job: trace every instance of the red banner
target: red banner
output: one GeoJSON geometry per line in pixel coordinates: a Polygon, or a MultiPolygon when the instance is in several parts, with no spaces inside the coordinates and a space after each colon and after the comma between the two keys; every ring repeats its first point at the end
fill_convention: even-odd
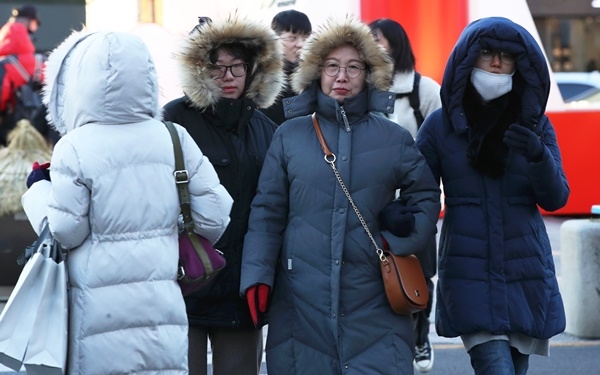
{"type": "Polygon", "coordinates": [[[390,18],[400,23],[405,29],[410,39],[417,63],[417,69],[423,74],[432,78],[441,83],[444,69],[449,55],[461,32],[468,23],[468,0],[361,0],[361,18],[367,23],[379,18],[390,18]]]}

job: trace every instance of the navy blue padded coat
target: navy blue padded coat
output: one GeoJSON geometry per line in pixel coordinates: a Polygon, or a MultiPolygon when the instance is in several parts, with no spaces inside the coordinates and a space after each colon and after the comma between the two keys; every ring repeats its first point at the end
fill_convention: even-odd
{"type": "Polygon", "coordinates": [[[550,244],[539,207],[549,211],[557,210],[566,204],[570,191],[563,169],[555,132],[544,112],[549,93],[550,81],[546,60],[535,40],[525,29],[507,19],[494,17],[472,22],[462,33],[448,61],[441,88],[442,107],[427,118],[417,136],[417,145],[425,157],[435,177],[443,182],[446,208],[440,238],[436,317],[436,330],[440,336],[451,337],[479,332],[498,334],[521,333],[534,338],[545,339],[562,332],[565,327],[564,309],[557,282],[550,244]],[[513,121],[532,128],[545,145],[541,162],[528,162],[520,153],[508,152],[505,173],[497,179],[478,172],[468,164],[465,150],[472,134],[463,106],[463,97],[473,67],[482,47],[506,51],[516,55],[516,68],[524,83],[513,87],[520,99],[520,110],[513,121]]]}

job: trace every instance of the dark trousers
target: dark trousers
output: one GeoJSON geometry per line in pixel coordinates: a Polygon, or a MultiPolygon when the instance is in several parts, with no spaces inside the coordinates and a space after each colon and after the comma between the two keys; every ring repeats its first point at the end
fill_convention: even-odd
{"type": "Polygon", "coordinates": [[[209,328],[190,326],[188,335],[189,341],[189,347],[188,358],[190,375],[207,375],[207,344],[210,339],[212,351],[212,374],[217,375],[258,375],[261,367],[263,347],[262,342],[262,330],[243,331],[219,328],[209,328]]]}
{"type": "Polygon", "coordinates": [[[430,278],[426,278],[428,288],[430,297],[427,306],[425,310],[418,312],[413,314],[413,321],[415,344],[417,346],[422,346],[426,341],[429,333],[430,327],[430,321],[429,319],[432,308],[433,296],[433,283],[430,278]]]}
{"type": "Polygon", "coordinates": [[[426,309],[417,313],[413,314],[414,331],[415,345],[420,346],[426,342],[429,333],[430,323],[429,317],[432,309],[434,288],[433,281],[430,279],[436,274],[437,266],[437,251],[435,237],[427,245],[426,249],[416,254],[420,262],[426,280],[430,298],[429,299],[426,309]]]}
{"type": "Polygon", "coordinates": [[[0,146],[8,146],[8,135],[10,131],[14,129],[15,125],[13,118],[13,116],[5,112],[0,113],[0,146]]]}

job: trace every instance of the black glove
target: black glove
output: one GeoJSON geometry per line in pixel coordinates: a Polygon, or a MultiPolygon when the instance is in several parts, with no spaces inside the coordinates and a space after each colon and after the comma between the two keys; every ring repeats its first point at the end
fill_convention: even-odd
{"type": "Polygon", "coordinates": [[[398,237],[408,237],[412,232],[415,226],[415,220],[414,213],[419,212],[418,207],[406,205],[405,201],[398,199],[389,204],[379,213],[379,223],[381,229],[390,231],[394,235],[398,237]]]}
{"type": "Polygon", "coordinates": [[[45,163],[40,165],[37,161],[33,163],[32,170],[28,176],[26,183],[28,189],[35,183],[42,180],[46,180],[50,181],[50,170],[49,172],[50,163],[45,163]]]}
{"type": "Polygon", "coordinates": [[[530,161],[536,162],[541,160],[543,156],[543,150],[544,146],[537,135],[527,127],[516,124],[511,124],[505,133],[504,138],[504,142],[512,149],[526,157],[530,161]]]}

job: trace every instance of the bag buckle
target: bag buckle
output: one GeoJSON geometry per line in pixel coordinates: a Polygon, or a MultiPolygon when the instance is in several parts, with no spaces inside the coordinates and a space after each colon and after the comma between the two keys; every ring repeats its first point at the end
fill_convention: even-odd
{"type": "Polygon", "coordinates": [[[174,175],[176,183],[177,184],[187,183],[189,182],[189,178],[188,171],[184,169],[185,170],[176,170],[173,175],[174,175]]]}

